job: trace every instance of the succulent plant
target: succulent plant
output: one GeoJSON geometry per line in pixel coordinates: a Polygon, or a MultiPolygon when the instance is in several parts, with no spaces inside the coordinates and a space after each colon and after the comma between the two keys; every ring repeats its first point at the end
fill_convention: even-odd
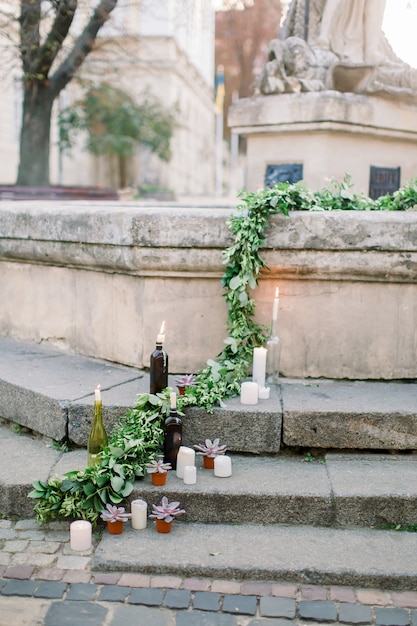
{"type": "Polygon", "coordinates": [[[169,502],[166,496],[163,496],[160,505],[152,504],[152,514],[149,515],[150,518],[163,520],[168,523],[172,521],[175,517],[186,512],[184,509],[178,509],[180,502],[169,502]]]}
{"type": "Polygon", "coordinates": [[[162,459],[152,460],[151,462],[146,464],[147,469],[147,473],[165,473],[170,470],[172,469],[171,463],[165,463],[162,459]]]}
{"type": "Polygon", "coordinates": [[[197,383],[195,382],[196,376],[193,374],[190,374],[186,375],[180,376],[175,379],[175,384],[179,387],[186,387],[193,386],[197,383]]]}
{"type": "Polygon", "coordinates": [[[203,444],[194,445],[193,447],[198,450],[197,454],[210,457],[215,457],[224,454],[227,450],[227,445],[219,445],[220,441],[218,437],[212,441],[209,439],[205,439],[205,445],[203,444]]]}
{"type": "Polygon", "coordinates": [[[115,505],[108,504],[106,504],[106,509],[102,509],[100,516],[104,521],[114,523],[112,522],[121,521],[126,522],[130,517],[131,519],[131,514],[125,512],[125,507],[118,507],[115,505]]]}

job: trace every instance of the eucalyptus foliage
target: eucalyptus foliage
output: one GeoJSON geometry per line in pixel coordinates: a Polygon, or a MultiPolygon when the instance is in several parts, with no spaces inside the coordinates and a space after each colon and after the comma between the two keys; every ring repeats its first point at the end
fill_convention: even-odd
{"type": "MultiPolygon", "coordinates": [[[[210,412],[217,403],[224,407],[224,400],[239,394],[242,380],[247,376],[252,362],[253,348],[266,343],[266,329],[254,322],[255,302],[250,293],[257,287],[259,274],[268,269],[260,254],[270,217],[279,213],[289,216],[289,211],[360,210],[406,210],[417,206],[417,179],[390,196],[384,196],[375,201],[362,195],[353,194],[348,175],[340,185],[332,181],[331,188],[316,192],[309,191],[301,184],[278,183],[275,187],[254,193],[240,193],[241,203],[228,223],[234,238],[233,244],[222,253],[225,270],[222,280],[228,311],[227,320],[228,336],[224,341],[224,346],[216,360],[209,359],[206,367],[197,374],[193,385],[186,388],[185,395],[177,398],[177,410],[193,405],[203,407],[210,412]]],[[[79,517],[96,522],[100,512],[107,503],[118,504],[131,494],[135,478],[142,478],[146,471],[146,464],[152,461],[160,450],[163,442],[163,421],[169,410],[169,394],[171,390],[167,388],[162,394],[139,394],[135,406],[118,422],[111,435],[108,446],[101,454],[101,464],[97,467],[67,473],[63,480],[54,478],[46,482],[35,481],[33,491],[28,495],[38,500],[35,509],[38,521],[45,522],[53,519],[79,517]]]]}

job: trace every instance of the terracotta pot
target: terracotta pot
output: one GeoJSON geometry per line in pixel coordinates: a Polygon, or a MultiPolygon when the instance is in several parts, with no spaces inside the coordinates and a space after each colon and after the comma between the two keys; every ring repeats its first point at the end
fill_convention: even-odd
{"type": "Polygon", "coordinates": [[[124,527],[124,523],[122,520],[118,520],[114,522],[109,522],[108,520],[107,524],[108,530],[110,534],[121,534],[123,531],[124,527]]]}
{"type": "Polygon", "coordinates": [[[178,388],[179,396],[184,396],[185,394],[185,387],[181,386],[176,387],[178,388]]]}
{"type": "Polygon", "coordinates": [[[205,468],[208,469],[214,469],[214,463],[215,457],[203,456],[203,463],[205,468]]]}
{"type": "Polygon", "coordinates": [[[156,486],[161,486],[165,485],[167,478],[167,472],[162,472],[164,473],[158,472],[153,472],[155,473],[151,473],[152,484],[156,486]]]}
{"type": "Polygon", "coordinates": [[[156,519],[156,528],[159,533],[168,533],[171,531],[172,521],[171,522],[167,522],[164,520],[160,519],[156,519]]]}

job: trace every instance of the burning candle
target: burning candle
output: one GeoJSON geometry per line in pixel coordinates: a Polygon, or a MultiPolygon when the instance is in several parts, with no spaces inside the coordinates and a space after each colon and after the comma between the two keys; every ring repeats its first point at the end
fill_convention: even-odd
{"type": "Polygon", "coordinates": [[[144,500],[139,499],[131,501],[131,524],[133,529],[138,530],[145,529],[147,524],[147,504],[144,500]]]}
{"type": "Polygon", "coordinates": [[[259,388],[258,383],[254,382],[246,381],[241,384],[241,389],[240,400],[241,404],[254,405],[258,403],[258,396],[259,388]]]}
{"type": "Polygon", "coordinates": [[[197,480],[196,468],[194,464],[189,466],[185,466],[183,472],[183,480],[184,484],[195,484],[197,480]]]}
{"type": "Polygon", "coordinates": [[[96,389],[95,390],[95,402],[101,402],[101,398],[100,385],[97,385],[96,389]]]}
{"type": "Polygon", "coordinates": [[[278,317],[279,303],[279,289],[280,288],[276,287],[275,295],[273,303],[273,307],[272,318],[273,321],[277,321],[278,317]]]}
{"type": "Polygon", "coordinates": [[[184,471],[185,467],[190,466],[195,466],[195,451],[188,447],[184,446],[180,446],[178,451],[177,460],[176,473],[178,478],[184,479],[184,471]]]}
{"type": "Polygon", "coordinates": [[[85,520],[78,520],[70,523],[70,546],[72,550],[81,551],[85,551],[90,549],[92,544],[92,526],[90,522],[85,520]]]}
{"type": "Polygon", "coordinates": [[[214,475],[218,477],[228,477],[232,475],[232,471],[231,458],[228,456],[222,455],[218,455],[220,456],[215,457],[214,464],[214,475]]]}
{"type": "Polygon", "coordinates": [[[157,334],[157,339],[156,343],[163,344],[165,341],[165,321],[163,321],[158,335],[157,334]]]}
{"type": "Polygon", "coordinates": [[[262,347],[257,347],[259,348],[254,348],[253,357],[253,363],[252,378],[254,382],[258,383],[260,389],[265,386],[266,365],[267,349],[262,347]]]}

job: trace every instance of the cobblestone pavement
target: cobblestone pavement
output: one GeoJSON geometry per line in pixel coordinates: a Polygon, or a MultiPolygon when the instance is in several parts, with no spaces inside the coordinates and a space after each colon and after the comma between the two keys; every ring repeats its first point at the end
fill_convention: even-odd
{"type": "Polygon", "coordinates": [[[417,591],[393,591],[285,583],[185,578],[124,572],[106,573],[89,570],[94,547],[90,551],[82,553],[72,551],[69,544],[68,523],[51,523],[45,527],[38,526],[34,520],[0,520],[0,626],[121,626],[264,626],[283,626],[315,624],[334,624],[385,626],[417,626],[417,591]]]}

